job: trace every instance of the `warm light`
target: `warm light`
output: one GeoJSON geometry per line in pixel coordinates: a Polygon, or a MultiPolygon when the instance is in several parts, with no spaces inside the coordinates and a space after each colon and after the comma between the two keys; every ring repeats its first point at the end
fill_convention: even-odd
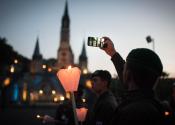
{"type": "Polygon", "coordinates": [[[34,100],[34,95],[31,91],[30,93],[30,101],[33,102],[34,100]]]}
{"type": "Polygon", "coordinates": [[[86,98],[85,100],[83,97],[82,102],[86,102],[86,98]]]}
{"type": "Polygon", "coordinates": [[[92,84],[91,80],[87,80],[86,83],[86,87],[90,89],[92,88],[92,84]]]}
{"type": "Polygon", "coordinates": [[[4,86],[8,86],[10,83],[11,80],[8,76],[4,81],[4,86]]]}
{"type": "Polygon", "coordinates": [[[77,91],[80,77],[81,72],[79,68],[75,67],[71,68],[71,66],[69,66],[68,69],[60,69],[57,73],[57,75],[62,85],[66,92],[70,92],[77,91]]]}
{"type": "Polygon", "coordinates": [[[15,69],[13,65],[10,67],[10,72],[13,73],[15,72],[15,69]]]}
{"type": "Polygon", "coordinates": [[[39,115],[35,116],[38,118],[41,118],[41,116],[39,115]]]}
{"type": "Polygon", "coordinates": [[[60,101],[64,101],[65,99],[65,97],[64,96],[60,96],[60,101]]]}
{"type": "Polygon", "coordinates": [[[39,94],[43,95],[41,94],[43,94],[43,90],[39,90],[39,94]]]}
{"type": "Polygon", "coordinates": [[[52,68],[48,68],[48,72],[52,72],[52,68]]]}
{"type": "Polygon", "coordinates": [[[14,63],[17,64],[18,62],[17,58],[16,60],[15,58],[14,63]]]}
{"type": "Polygon", "coordinates": [[[55,95],[56,93],[56,91],[54,90],[52,90],[52,94],[55,95]]]}
{"type": "Polygon", "coordinates": [[[38,93],[36,92],[30,92],[30,102],[34,102],[34,101],[38,100],[39,96],[38,98],[38,93]]]}
{"type": "Polygon", "coordinates": [[[71,68],[71,66],[68,66],[68,70],[72,69],[71,68]]]}
{"type": "Polygon", "coordinates": [[[43,117],[44,116],[40,116],[39,114],[37,115],[36,116],[37,119],[42,119],[43,117]]]}
{"type": "Polygon", "coordinates": [[[88,109],[87,109],[83,107],[84,108],[76,108],[77,118],[78,116],[78,121],[83,122],[85,120],[88,109]]]}
{"type": "Polygon", "coordinates": [[[69,99],[70,99],[70,93],[68,92],[66,92],[66,98],[69,99]]]}
{"type": "Polygon", "coordinates": [[[22,96],[24,102],[25,101],[27,100],[27,85],[28,84],[24,83],[22,96]]]}
{"type": "Polygon", "coordinates": [[[23,101],[26,101],[27,97],[27,90],[23,90],[23,93],[22,98],[23,96],[23,101]]]}
{"type": "Polygon", "coordinates": [[[87,69],[83,69],[83,74],[87,74],[88,72],[88,70],[87,69]]]}
{"type": "Polygon", "coordinates": [[[54,97],[54,102],[58,102],[58,98],[56,97],[54,97]]]}
{"type": "Polygon", "coordinates": [[[46,65],[44,63],[42,66],[43,69],[46,69],[46,65]]]}
{"type": "Polygon", "coordinates": [[[165,113],[165,116],[167,116],[171,114],[167,111],[163,112],[165,113]]]}

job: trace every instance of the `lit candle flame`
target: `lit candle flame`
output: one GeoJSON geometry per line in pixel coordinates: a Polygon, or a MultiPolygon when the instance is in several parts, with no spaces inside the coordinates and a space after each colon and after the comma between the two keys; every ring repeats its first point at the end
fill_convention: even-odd
{"type": "Polygon", "coordinates": [[[83,97],[82,102],[86,102],[86,98],[85,100],[83,97]]]}
{"type": "Polygon", "coordinates": [[[43,119],[44,117],[38,114],[36,116],[37,119],[43,119]]]}
{"type": "Polygon", "coordinates": [[[72,69],[71,68],[71,66],[68,66],[68,70],[72,69]]]}
{"type": "Polygon", "coordinates": [[[167,111],[165,111],[165,116],[167,116],[171,114],[167,111]]]}
{"type": "Polygon", "coordinates": [[[35,116],[39,119],[41,116],[39,115],[35,116]]]}

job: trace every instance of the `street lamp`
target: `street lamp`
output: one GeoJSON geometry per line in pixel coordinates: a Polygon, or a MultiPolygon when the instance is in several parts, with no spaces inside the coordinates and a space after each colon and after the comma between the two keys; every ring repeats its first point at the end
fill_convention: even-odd
{"type": "Polygon", "coordinates": [[[152,42],[153,47],[153,51],[155,51],[155,43],[153,38],[152,38],[149,34],[146,38],[147,43],[151,43],[152,42]]]}

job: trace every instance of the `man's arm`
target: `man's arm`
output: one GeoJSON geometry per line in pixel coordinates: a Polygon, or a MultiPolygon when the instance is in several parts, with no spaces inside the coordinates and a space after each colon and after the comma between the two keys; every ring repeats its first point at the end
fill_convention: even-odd
{"type": "Polygon", "coordinates": [[[122,83],[123,81],[123,71],[125,62],[122,57],[121,57],[119,53],[116,52],[112,57],[111,59],[113,63],[118,74],[119,78],[121,81],[122,83]]]}
{"type": "Polygon", "coordinates": [[[113,63],[118,74],[119,78],[121,81],[122,83],[123,81],[123,70],[125,62],[118,52],[116,50],[112,41],[107,37],[103,37],[104,39],[104,44],[107,44],[107,47],[105,48],[100,48],[102,49],[110,56],[113,63]]]}

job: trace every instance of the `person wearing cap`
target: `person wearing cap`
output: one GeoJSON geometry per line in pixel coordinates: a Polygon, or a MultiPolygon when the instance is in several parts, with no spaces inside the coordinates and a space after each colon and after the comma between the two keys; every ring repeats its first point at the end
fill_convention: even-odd
{"type": "Polygon", "coordinates": [[[137,125],[160,125],[164,123],[163,118],[162,112],[160,111],[161,107],[159,102],[156,98],[154,94],[154,90],[153,89],[156,84],[156,82],[161,75],[163,68],[162,63],[158,55],[150,49],[142,48],[133,49],[128,55],[125,62],[123,59],[120,55],[116,50],[114,46],[112,41],[107,37],[102,37],[104,38],[104,42],[107,46],[106,48],[102,48],[111,58],[112,61],[117,71],[119,78],[127,90],[126,95],[123,100],[117,108],[111,122],[111,125],[132,125],[130,124],[137,125]]]}
{"type": "Polygon", "coordinates": [[[117,106],[116,98],[115,97],[109,89],[109,88],[111,81],[111,74],[106,70],[96,70],[91,76],[92,84],[92,88],[96,95],[97,95],[97,99],[93,108],[92,112],[88,112],[87,118],[85,124],[88,125],[108,125],[111,119],[111,116],[114,112],[117,106]]]}

